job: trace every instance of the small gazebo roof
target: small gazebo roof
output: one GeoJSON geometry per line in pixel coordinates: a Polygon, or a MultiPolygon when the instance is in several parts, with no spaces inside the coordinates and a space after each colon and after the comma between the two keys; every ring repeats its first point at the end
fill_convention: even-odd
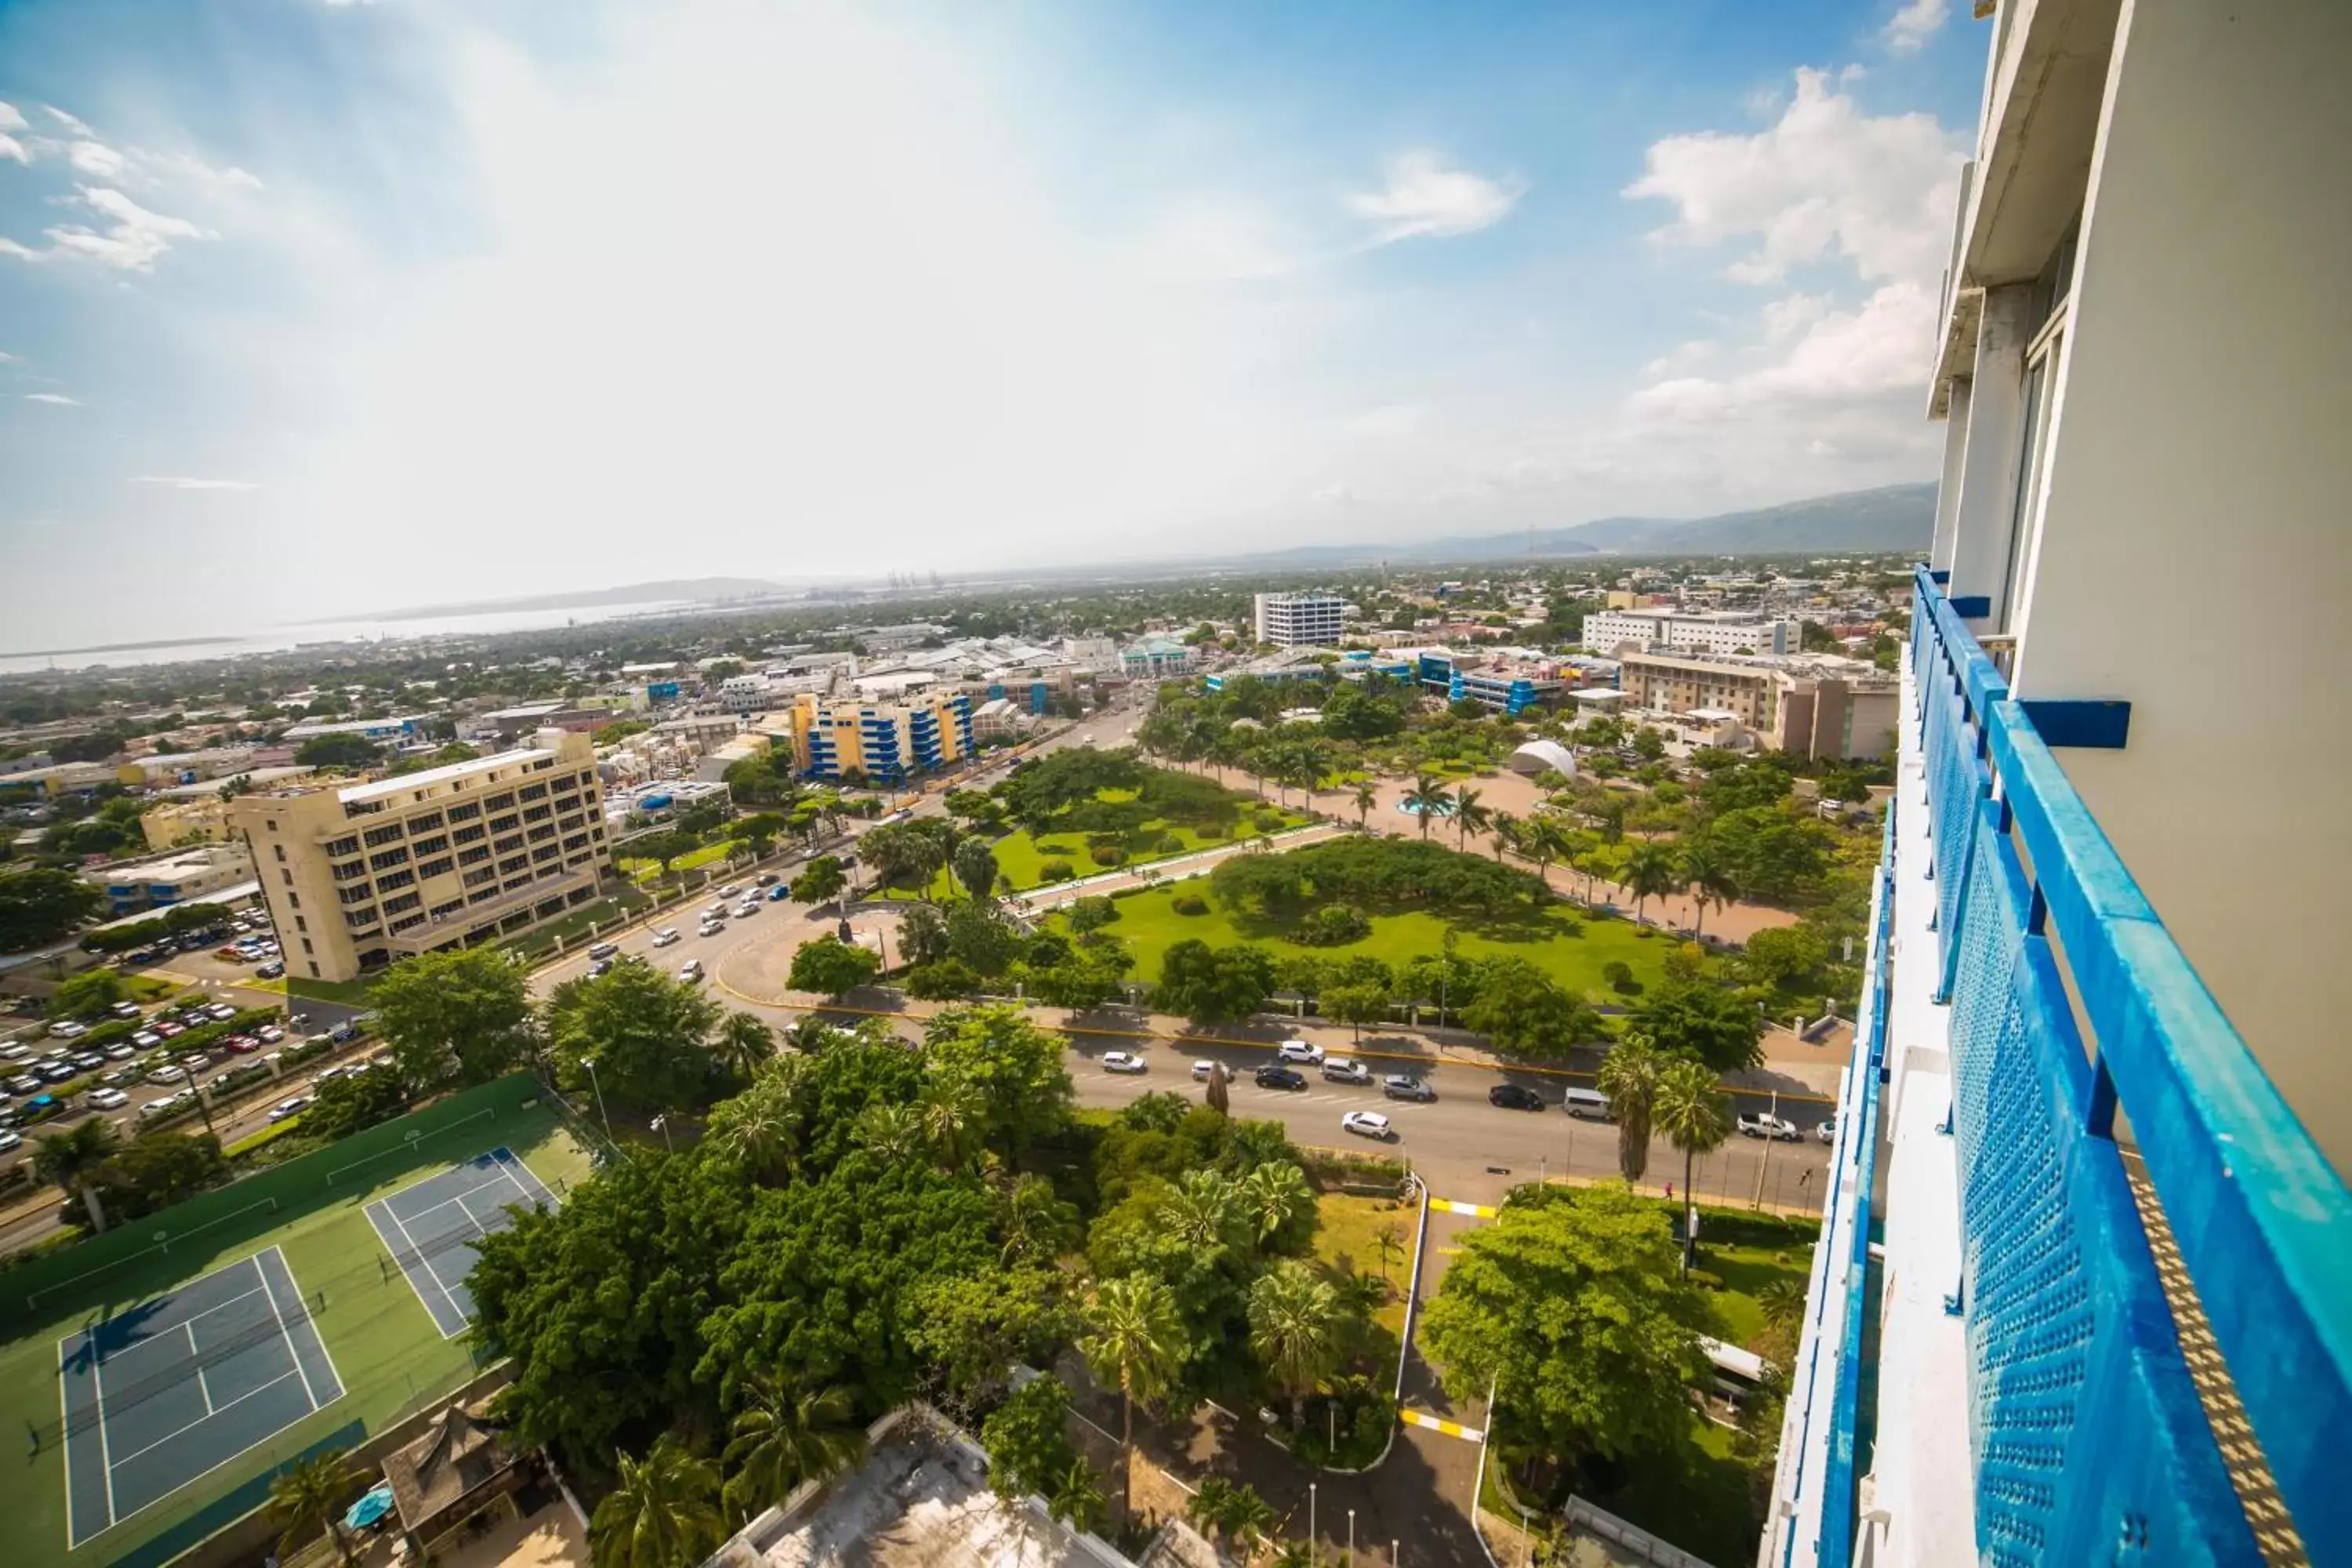
{"type": "Polygon", "coordinates": [[[454,1404],[443,1411],[416,1440],[385,1456],[383,1468],[405,1530],[417,1530],[509,1467],[513,1459],[496,1432],[461,1406],[454,1404]]]}

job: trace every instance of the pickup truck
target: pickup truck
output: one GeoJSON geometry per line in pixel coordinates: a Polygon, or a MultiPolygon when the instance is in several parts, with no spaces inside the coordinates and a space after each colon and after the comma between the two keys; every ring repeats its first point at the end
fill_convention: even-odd
{"type": "Polygon", "coordinates": [[[1789,1142],[1800,1141],[1802,1135],[1794,1122],[1766,1112],[1744,1113],[1738,1118],[1738,1130],[1742,1135],[1753,1138],[1789,1142]]]}

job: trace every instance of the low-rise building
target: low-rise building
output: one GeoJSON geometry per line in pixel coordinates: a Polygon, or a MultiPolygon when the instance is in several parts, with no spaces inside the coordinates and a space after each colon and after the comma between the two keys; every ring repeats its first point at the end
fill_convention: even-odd
{"type": "Polygon", "coordinates": [[[116,769],[117,782],[132,788],[193,784],[226,777],[249,769],[255,751],[250,746],[234,746],[180,752],[152,754],[126,761],[116,769]]]}
{"type": "Polygon", "coordinates": [[[592,743],[586,735],[551,727],[512,750],[383,780],[244,795],[230,803],[230,824],[248,841],[290,971],[310,978],[342,981],[412,954],[514,934],[593,899],[611,862],[592,743]]]}
{"type": "Polygon", "coordinates": [[[290,727],[283,732],[283,739],[295,742],[327,735],[355,734],[371,741],[410,740],[419,738],[421,729],[428,716],[421,713],[370,719],[333,721],[306,722],[290,727]]]}
{"type": "Polygon", "coordinates": [[[241,845],[221,843],[188,847],[157,858],[97,868],[84,874],[85,879],[101,889],[108,902],[110,918],[174,906],[253,879],[253,864],[241,845]]]}
{"type": "Polygon", "coordinates": [[[919,694],[901,702],[826,701],[806,693],[797,698],[788,714],[796,772],[822,779],[862,778],[892,784],[969,759],[976,752],[971,698],[960,692],[919,694]]]}
{"type": "Polygon", "coordinates": [[[169,801],[147,810],[139,819],[142,835],[150,849],[163,851],[201,843],[223,842],[229,835],[227,804],[214,795],[194,799],[169,801]]]}
{"type": "Polygon", "coordinates": [[[1622,661],[1621,687],[1627,707],[1664,715],[1722,714],[1775,748],[1805,756],[1852,760],[1888,755],[1896,722],[1896,684],[1868,663],[1832,656],[1802,655],[1780,658],[1702,658],[1652,653],[1628,653],[1622,661]]]}
{"type": "Polygon", "coordinates": [[[1162,679],[1181,678],[1192,672],[1194,662],[1193,648],[1171,637],[1147,637],[1118,651],[1117,670],[1130,679],[1162,679]]]}
{"type": "Polygon", "coordinates": [[[1725,655],[1780,656],[1795,651],[1801,643],[1798,623],[1785,618],[1766,618],[1737,612],[1694,614],[1673,611],[1607,610],[1586,616],[1580,640],[1588,649],[1609,654],[1626,647],[1725,655]]]}

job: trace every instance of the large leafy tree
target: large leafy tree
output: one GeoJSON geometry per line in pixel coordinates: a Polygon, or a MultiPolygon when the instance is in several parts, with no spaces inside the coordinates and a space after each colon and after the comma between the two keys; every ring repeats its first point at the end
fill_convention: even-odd
{"type": "Polygon", "coordinates": [[[998,876],[998,862],[993,851],[984,840],[972,837],[959,844],[953,854],[951,868],[956,879],[973,900],[985,901],[993,898],[998,876]]]}
{"type": "Polygon", "coordinates": [[[0,952],[17,952],[42,947],[67,937],[98,912],[103,901],[100,890],[71,872],[56,868],[37,867],[0,875],[0,952]]]}
{"type": "Polygon", "coordinates": [[[109,1220],[100,1196],[102,1175],[121,1143],[114,1126],[102,1118],[89,1117],[65,1131],[40,1136],[36,1141],[30,1167],[36,1179],[55,1183],[69,1198],[80,1198],[95,1232],[104,1233],[109,1220]]]}
{"type": "Polygon", "coordinates": [[[1076,1332],[1076,1320],[1066,1275],[1050,1267],[1018,1265],[933,1278],[909,1291],[907,1332],[911,1347],[939,1375],[952,1396],[966,1400],[985,1396],[1003,1384],[1015,1363],[1046,1360],[1055,1345],[1076,1332]]]}
{"type": "Polygon", "coordinates": [[[397,964],[377,981],[371,994],[375,1029],[387,1041],[398,1073],[413,1090],[424,1092],[450,1082],[480,1083],[511,1070],[532,1043],[533,1013],[525,972],[492,946],[422,954],[397,964]]]}
{"type": "Polygon", "coordinates": [[[1166,1283],[1145,1274],[1101,1280],[1083,1311],[1087,1330],[1077,1345],[1097,1379],[1118,1387],[1122,1400],[1122,1448],[1131,1448],[1133,1405],[1139,1398],[1150,1403],[1170,1389],[1179,1371],[1186,1335],[1173,1292],[1166,1283]]]}
{"type": "Polygon", "coordinates": [[[599,1503],[591,1520],[590,1535],[596,1568],[688,1568],[712,1554],[723,1542],[727,1531],[719,1505],[720,1479],[718,1465],[693,1455],[677,1438],[665,1434],[641,1460],[625,1453],[619,1455],[617,1485],[599,1503]]]}
{"type": "Polygon", "coordinates": [[[1274,961],[1263,950],[1244,945],[1215,949],[1195,938],[1173,943],[1163,955],[1160,979],[1153,991],[1153,1003],[1161,1011],[1181,1014],[1196,1025],[1245,1018],[1256,1011],[1274,986],[1274,961]]]}
{"type": "Polygon", "coordinates": [[[1756,1005],[1735,992],[1703,981],[1666,985],[1644,999],[1632,1013],[1631,1026],[1650,1037],[1663,1052],[1700,1061],[1719,1074],[1752,1068],[1760,1064],[1763,1019],[1756,1005]]]}
{"type": "Polygon", "coordinates": [[[811,859],[793,879],[791,884],[793,898],[814,906],[826,902],[839,896],[846,886],[846,871],[837,857],[827,855],[811,859]]]}
{"type": "Polygon", "coordinates": [[[1600,1031],[1598,1014],[1580,997],[1565,990],[1527,960],[1507,956],[1484,964],[1475,997],[1461,1012],[1464,1025],[1486,1036],[1499,1051],[1521,1058],[1556,1057],[1600,1031]]]}
{"type": "Polygon", "coordinates": [[[989,1455],[991,1487],[1002,1497],[1018,1499],[1049,1492],[1076,1457],[1066,1436],[1067,1390],[1053,1375],[1034,1376],[1010,1395],[982,1426],[982,1441],[989,1455]]]}
{"type": "Polygon", "coordinates": [[[945,1011],[928,1024],[923,1055],[927,1072],[935,1079],[967,1089],[978,1105],[978,1128],[985,1145],[1017,1164],[1034,1142],[1060,1131],[1068,1122],[1074,1092],[1061,1038],[1034,1025],[1018,1008],[996,1005],[945,1011]]]}
{"type": "Polygon", "coordinates": [[[711,1387],[695,1375],[704,1320],[720,1301],[719,1273],[741,1245],[752,1193],[732,1162],[698,1152],[618,1161],[574,1189],[558,1210],[520,1215],[512,1227],[478,1239],[469,1286],[478,1307],[478,1330],[488,1348],[511,1358],[515,1379],[500,1402],[520,1443],[553,1445],[567,1462],[605,1478],[625,1434],[687,1424],[715,1429],[720,1415],[711,1387]]]}
{"type": "Polygon", "coordinates": [[[593,1088],[606,1100],[651,1110],[696,1107],[707,1103],[719,1078],[705,1045],[721,1016],[721,1006],[697,986],[668,979],[640,960],[624,959],[604,976],[564,983],[551,995],[545,1024],[561,1078],[567,1087],[583,1090],[593,1088]]]}
{"type": "Polygon", "coordinates": [[[802,945],[793,954],[787,981],[792,989],[817,994],[837,1000],[849,992],[872,982],[880,970],[880,957],[865,947],[829,935],[802,945]]]}
{"type": "Polygon", "coordinates": [[[1484,1397],[1492,1385],[1497,1415],[1564,1462],[1672,1447],[1688,1441],[1690,1412],[1686,1391],[1706,1367],[1698,1338],[1717,1328],[1706,1299],[1682,1278],[1664,1215],[1621,1187],[1557,1189],[1507,1205],[1496,1220],[1466,1237],[1423,1322],[1423,1342],[1457,1396],[1484,1397]]]}
{"type": "Polygon", "coordinates": [[[835,1384],[786,1390],[767,1384],[751,1389],[745,1406],[732,1420],[723,1461],[731,1471],[723,1487],[723,1497],[738,1518],[749,1517],[782,1501],[804,1481],[827,1478],[853,1466],[865,1450],[864,1430],[855,1418],[855,1400],[850,1390],[835,1384]]]}

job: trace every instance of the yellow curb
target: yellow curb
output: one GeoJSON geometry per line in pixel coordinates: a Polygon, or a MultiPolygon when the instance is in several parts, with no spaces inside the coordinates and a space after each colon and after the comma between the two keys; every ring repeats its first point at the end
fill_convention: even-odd
{"type": "Polygon", "coordinates": [[[1400,1412],[1401,1419],[1407,1424],[1438,1431],[1445,1435],[1474,1442],[1483,1442],[1485,1434],[1482,1430],[1415,1410],[1406,1409],[1400,1412]]]}
{"type": "Polygon", "coordinates": [[[1431,1198],[1429,1205],[1431,1209],[1479,1218],[1495,1218],[1498,1211],[1496,1207],[1465,1201],[1431,1198]]]}

